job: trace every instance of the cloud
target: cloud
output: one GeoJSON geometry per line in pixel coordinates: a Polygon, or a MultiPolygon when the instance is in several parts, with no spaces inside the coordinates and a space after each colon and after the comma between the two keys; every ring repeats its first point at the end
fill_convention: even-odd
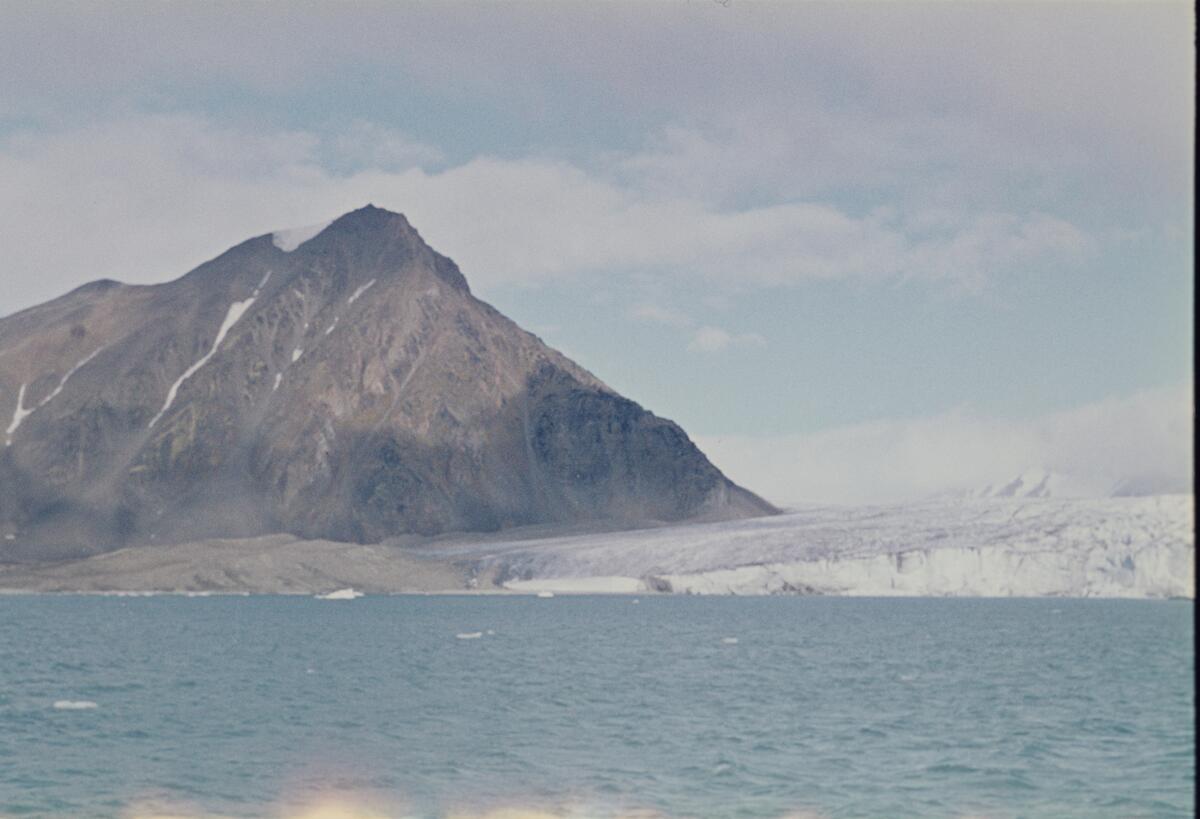
{"type": "Polygon", "coordinates": [[[641,322],[662,325],[675,328],[686,328],[692,326],[694,322],[691,317],[677,310],[656,305],[644,303],[632,306],[629,311],[629,317],[641,322]]]}
{"type": "Polygon", "coordinates": [[[426,167],[442,163],[445,159],[444,153],[437,147],[416,141],[407,135],[362,119],[356,119],[328,139],[328,153],[335,163],[347,165],[354,169],[369,168],[387,170],[402,170],[413,167],[426,167]]]}
{"type": "Polygon", "coordinates": [[[813,279],[924,280],[974,288],[1019,266],[1054,260],[1069,263],[1090,254],[1094,240],[1069,222],[1046,214],[958,213],[930,228],[881,209],[859,217],[824,203],[798,202],[726,209],[700,199],[644,190],[559,159],[482,157],[434,171],[422,168],[439,154],[401,134],[357,121],[341,132],[245,131],[192,115],[132,115],[126,118],[49,132],[23,131],[0,142],[0,242],[6,249],[6,300],[0,313],[47,298],[87,280],[106,277],[137,283],[169,280],[246,237],[297,224],[316,223],[369,202],[406,213],[431,244],[457,260],[475,287],[525,286],[601,272],[635,271],[651,276],[704,279],[714,290],[790,286],[813,279]],[[360,168],[343,172],[328,169],[321,160],[332,151],[360,168]]]}
{"type": "MultiPolygon", "coordinates": [[[[235,27],[219,4],[181,8],[136,4],[9,3],[0,32],[0,128],[26,122],[100,121],[121,110],[209,110],[269,128],[302,121],[315,110],[340,122],[375,115],[400,128],[427,127],[450,142],[474,144],[465,155],[505,150],[511,158],[531,144],[583,164],[605,149],[621,153],[607,174],[663,197],[699,198],[725,209],[739,203],[845,198],[1001,212],[1101,210],[1110,222],[1149,221],[1157,214],[1191,223],[1195,16],[1190,4],[894,4],[672,4],[527,4],[518,8],[467,2],[452,14],[433,4],[310,5],[302,15],[283,3],[241,8],[235,27]]],[[[379,167],[396,166],[384,150],[379,167]]]]}
{"type": "Polygon", "coordinates": [[[1192,491],[1193,388],[1190,383],[1114,398],[1023,421],[998,420],[958,408],[932,417],[909,420],[883,420],[797,435],[769,436],[699,436],[696,443],[733,479],[781,505],[810,501],[840,503],[900,502],[1006,482],[1030,468],[1043,468],[1066,476],[1084,493],[1192,491]]]}
{"type": "MultiPolygon", "coordinates": [[[[731,347],[764,347],[767,343],[766,338],[757,332],[733,333],[723,328],[710,325],[705,325],[692,330],[687,346],[688,351],[703,353],[710,353],[725,350],[731,347]]],[[[642,302],[629,310],[630,317],[641,322],[661,325],[679,330],[689,330],[697,324],[692,317],[680,311],[642,302]]]]}
{"type": "Polygon", "coordinates": [[[712,326],[704,326],[697,329],[688,345],[688,349],[695,352],[715,352],[727,349],[732,346],[749,347],[762,347],[766,345],[766,339],[761,335],[757,333],[733,334],[721,328],[712,326]]]}

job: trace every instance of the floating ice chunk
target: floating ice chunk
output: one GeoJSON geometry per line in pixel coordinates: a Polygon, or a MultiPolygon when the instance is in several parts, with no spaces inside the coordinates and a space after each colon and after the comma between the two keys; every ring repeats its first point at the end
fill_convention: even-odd
{"type": "Polygon", "coordinates": [[[347,304],[352,304],[377,282],[374,278],[367,283],[356,290],[348,299],[347,304]]]}
{"type": "Polygon", "coordinates": [[[244,301],[232,303],[228,309],[226,316],[208,353],[186,370],[169,389],[167,397],[161,410],[150,422],[148,428],[153,428],[174,402],[179,387],[214,356],[218,350],[221,343],[228,332],[253,304],[257,296],[256,290],[254,295],[244,301]]]}
{"type": "Polygon", "coordinates": [[[738,644],[739,640],[737,637],[723,637],[721,643],[727,645],[734,645],[738,644]]]}
{"type": "Polygon", "coordinates": [[[53,708],[59,710],[85,710],[94,709],[98,707],[97,703],[93,701],[83,700],[58,700],[53,703],[53,708]]]}
{"type": "Polygon", "coordinates": [[[477,632],[462,632],[455,635],[458,640],[469,640],[480,639],[483,635],[483,631],[477,632]]]}
{"type": "Polygon", "coordinates": [[[333,220],[329,220],[321,223],[277,231],[272,234],[272,240],[276,247],[285,252],[292,252],[304,243],[321,233],[333,220]]]}
{"type": "Polygon", "coordinates": [[[26,417],[32,413],[33,409],[27,410],[23,409],[23,402],[27,384],[22,384],[19,389],[17,400],[12,420],[6,431],[6,446],[11,445],[12,437],[26,417]]]}
{"type": "Polygon", "coordinates": [[[352,600],[363,596],[363,594],[352,588],[344,588],[329,593],[316,595],[316,599],[325,600],[352,600]]]}
{"type": "Polygon", "coordinates": [[[303,348],[296,347],[292,353],[291,360],[294,364],[303,354],[303,348]]]}
{"type": "Polygon", "coordinates": [[[539,598],[552,598],[556,596],[553,591],[544,590],[537,592],[536,596],[539,598]]]}

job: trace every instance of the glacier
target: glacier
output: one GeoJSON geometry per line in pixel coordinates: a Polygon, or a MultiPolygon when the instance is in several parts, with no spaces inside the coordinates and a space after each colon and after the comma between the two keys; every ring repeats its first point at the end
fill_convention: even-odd
{"type": "Polygon", "coordinates": [[[813,506],[770,517],[570,536],[442,546],[437,551],[469,567],[479,583],[485,578],[512,591],[721,594],[739,595],[806,594],[877,596],[1048,596],[1194,599],[1195,502],[1192,495],[1109,498],[957,498],[887,506],[813,506]]]}

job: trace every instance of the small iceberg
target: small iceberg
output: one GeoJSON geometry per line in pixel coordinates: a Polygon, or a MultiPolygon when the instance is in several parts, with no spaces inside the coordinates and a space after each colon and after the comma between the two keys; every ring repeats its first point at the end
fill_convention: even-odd
{"type": "Polygon", "coordinates": [[[541,598],[552,598],[556,595],[551,591],[544,590],[537,592],[536,597],[541,598]]]}
{"type": "Polygon", "coordinates": [[[325,600],[352,600],[363,596],[363,594],[352,588],[344,588],[329,593],[316,595],[316,599],[325,600]]]}
{"type": "Polygon", "coordinates": [[[58,700],[53,703],[53,708],[59,710],[85,710],[94,709],[99,706],[96,702],[84,700],[58,700]]]}
{"type": "Polygon", "coordinates": [[[462,640],[468,640],[479,639],[483,636],[483,632],[479,631],[480,632],[464,632],[456,634],[456,638],[462,640]]]}

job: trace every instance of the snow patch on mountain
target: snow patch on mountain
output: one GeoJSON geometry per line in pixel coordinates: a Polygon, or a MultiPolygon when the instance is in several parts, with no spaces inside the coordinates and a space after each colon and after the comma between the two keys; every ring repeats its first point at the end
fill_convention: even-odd
{"type": "Polygon", "coordinates": [[[60,394],[71,377],[105,348],[102,347],[95,350],[73,366],[60,380],[55,389],[39,402],[37,406],[39,408],[44,406],[60,394]]]}
{"type": "Polygon", "coordinates": [[[169,390],[163,406],[150,422],[148,428],[152,429],[168,410],[175,400],[178,390],[183,383],[207,363],[217,352],[223,340],[229,331],[253,304],[257,298],[258,290],[249,299],[231,304],[209,351],[200,359],[188,368],[172,385],[169,390]]]}
{"type": "Polygon", "coordinates": [[[1194,597],[1194,498],[1182,495],[1133,498],[963,498],[897,506],[813,507],[774,517],[489,545],[478,555],[461,554],[479,573],[493,573],[505,587],[527,591],[592,588],[706,594],[810,594],[947,596],[1194,597]]]}
{"type": "Polygon", "coordinates": [[[353,304],[367,291],[374,285],[376,284],[376,279],[373,279],[356,289],[354,293],[348,299],[347,304],[353,304]]]}
{"type": "Polygon", "coordinates": [[[272,234],[272,240],[275,246],[285,252],[291,252],[295,250],[302,244],[315,237],[334,221],[331,219],[320,223],[277,231],[272,234]]]}
{"type": "Polygon", "coordinates": [[[33,412],[33,408],[27,410],[23,408],[24,397],[27,385],[23,383],[19,389],[13,417],[11,422],[6,431],[6,446],[11,445],[12,437],[25,419],[33,412]]]}
{"type": "Polygon", "coordinates": [[[18,396],[13,418],[6,432],[6,446],[11,445],[13,436],[24,420],[36,410],[46,405],[61,393],[72,376],[95,357],[104,347],[95,350],[70,368],[52,391],[33,407],[27,409],[23,408],[26,385],[22,384],[18,396]]]}

